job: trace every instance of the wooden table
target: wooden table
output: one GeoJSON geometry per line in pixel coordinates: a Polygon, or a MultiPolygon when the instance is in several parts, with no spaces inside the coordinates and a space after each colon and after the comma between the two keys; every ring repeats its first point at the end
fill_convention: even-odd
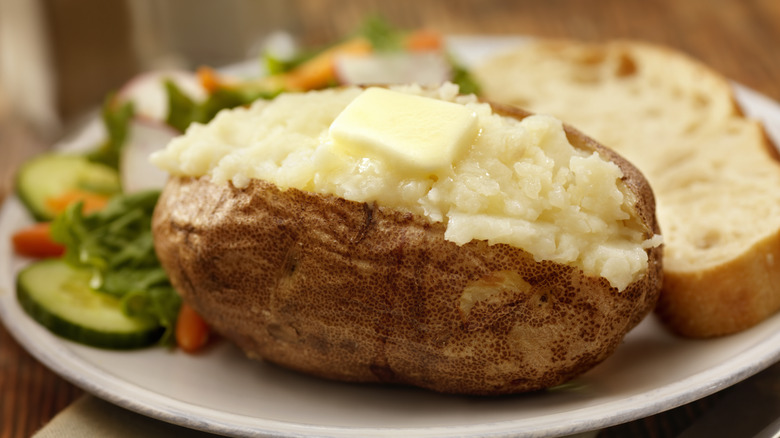
{"type": "MultiPolygon", "coordinates": [[[[397,25],[410,28],[429,27],[450,34],[516,34],[600,40],[615,38],[635,38],[668,45],[689,53],[707,63],[727,76],[776,100],[780,99],[780,2],[776,0],[666,0],[654,1],[632,0],[569,1],[449,0],[346,1],[296,0],[292,4],[291,24],[304,42],[315,45],[330,41],[353,30],[367,13],[377,12],[397,25]]],[[[81,391],[46,369],[15,342],[4,328],[0,328],[0,438],[28,437],[80,395],[81,391]]],[[[0,111],[0,199],[9,192],[13,167],[26,157],[45,148],[46,141],[8,112],[0,111]]],[[[674,436],[717,402],[720,393],[696,402],[646,419],[607,429],[599,436],[674,436]]],[[[103,96],[113,85],[110,81],[98,84],[101,88],[89,88],[89,83],[76,83],[72,75],[61,74],[60,105],[67,122],[79,110],[96,105],[100,100],[79,101],[70,90],[78,88],[81,96],[103,96]]],[[[54,26],[55,68],[65,71],[80,51],[62,44],[68,26],[54,26]]],[[[81,44],[89,41],[113,38],[104,25],[95,31],[105,33],[70,37],[81,44]]],[[[126,71],[114,72],[115,82],[132,76],[139,63],[125,60],[126,71]]],[[[63,2],[45,1],[50,20],[56,24],[56,13],[64,11],[63,2]]],[[[104,3],[100,0],[79,0],[66,3],[68,9],[88,10],[91,4],[104,3]]],[[[105,59],[98,57],[90,61],[99,65],[105,59]]],[[[116,50],[110,61],[116,66],[116,50]]]]}

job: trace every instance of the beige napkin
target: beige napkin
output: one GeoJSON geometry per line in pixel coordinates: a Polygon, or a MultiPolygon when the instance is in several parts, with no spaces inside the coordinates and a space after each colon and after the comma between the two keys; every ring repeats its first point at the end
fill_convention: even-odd
{"type": "MultiPolygon", "coordinates": [[[[183,438],[215,438],[216,435],[184,428],[143,416],[111,404],[91,395],[85,395],[63,411],[33,436],[33,438],[164,438],[174,437],[183,438]]],[[[599,431],[594,431],[571,436],[567,438],[595,438],[599,431]]]]}
{"type": "Polygon", "coordinates": [[[141,437],[148,438],[167,438],[171,437],[194,438],[215,438],[215,435],[184,428],[160,421],[129,411],[90,395],[85,395],[63,411],[33,436],[35,438],[133,438],[141,437]]]}

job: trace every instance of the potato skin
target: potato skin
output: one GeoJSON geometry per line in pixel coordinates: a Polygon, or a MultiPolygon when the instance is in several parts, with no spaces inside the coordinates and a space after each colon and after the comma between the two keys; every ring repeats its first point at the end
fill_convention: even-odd
{"type": "MultiPolygon", "coordinates": [[[[440,392],[480,395],[498,395],[536,390],[560,384],[590,369],[613,353],[625,334],[647,315],[657,300],[662,274],[660,248],[649,249],[648,274],[619,293],[605,279],[586,276],[578,269],[552,262],[535,262],[528,252],[506,245],[475,241],[461,246],[444,240],[445,225],[378,205],[292,189],[281,190],[271,183],[255,180],[242,190],[227,184],[212,184],[208,178],[172,177],[162,193],[152,222],[157,253],[174,286],[214,329],[243,349],[249,356],[320,377],[353,382],[377,382],[417,386],[440,392]],[[476,302],[463,301],[464,290],[485,292],[476,302]]],[[[658,232],[651,190],[637,170],[618,157],[613,160],[624,169],[626,183],[640,199],[638,208],[649,233],[658,232]]],[[[611,159],[615,156],[570,128],[577,147],[598,149],[611,159]]],[[[526,113],[502,107],[498,110],[521,117],[526,113]]]]}

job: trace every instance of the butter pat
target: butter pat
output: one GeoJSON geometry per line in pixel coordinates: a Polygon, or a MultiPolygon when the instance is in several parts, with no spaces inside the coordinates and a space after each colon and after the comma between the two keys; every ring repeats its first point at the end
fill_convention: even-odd
{"type": "Polygon", "coordinates": [[[392,168],[434,173],[450,166],[458,157],[476,138],[479,127],[476,113],[465,106],[451,102],[379,88],[368,88],[350,103],[330,125],[329,132],[334,148],[353,155],[370,156],[385,160],[392,168]]]}

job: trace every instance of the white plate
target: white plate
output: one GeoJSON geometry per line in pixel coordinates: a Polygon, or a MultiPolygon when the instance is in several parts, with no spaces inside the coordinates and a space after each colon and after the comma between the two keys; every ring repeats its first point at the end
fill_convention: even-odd
{"type": "MultiPolygon", "coordinates": [[[[699,399],[746,378],[780,360],[780,314],[747,331],[728,337],[705,341],[683,340],[670,335],[651,316],[629,334],[614,356],[563,388],[551,391],[501,398],[481,398],[441,395],[414,389],[346,384],[315,379],[247,359],[226,341],[198,357],[156,347],[136,352],[113,352],[85,347],[57,338],[29,318],[18,305],[14,293],[15,272],[26,262],[11,254],[10,233],[30,222],[19,201],[11,197],[0,212],[0,317],[17,341],[45,365],[83,389],[120,406],[154,418],[195,429],[233,436],[558,436],[606,427],[657,413],[699,399]]],[[[775,139],[780,139],[780,105],[738,85],[738,97],[750,115],[764,120],[775,139]]],[[[464,38],[453,40],[469,63],[518,39],[464,38]]],[[[93,124],[76,139],[70,139],[68,146],[89,143],[100,136],[100,127],[93,124]]]]}

